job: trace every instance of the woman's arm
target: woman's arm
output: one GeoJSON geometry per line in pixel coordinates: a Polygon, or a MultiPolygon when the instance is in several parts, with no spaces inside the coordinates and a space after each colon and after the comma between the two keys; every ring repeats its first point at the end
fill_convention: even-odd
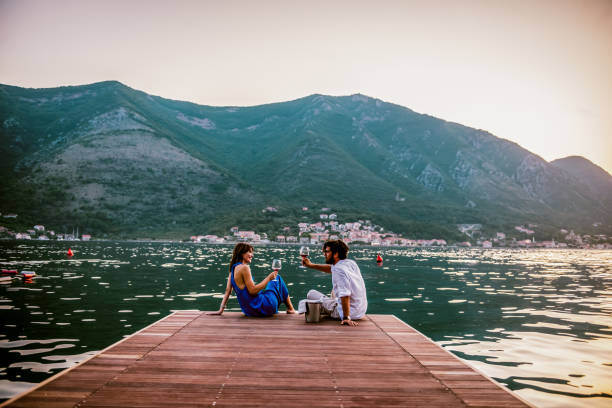
{"type": "Polygon", "coordinates": [[[232,291],[231,278],[231,272],[228,277],[226,288],[220,307],[218,311],[211,312],[207,312],[206,314],[211,315],[221,315],[223,312],[226,306],[226,304],[232,291]]]}
{"type": "Polygon", "coordinates": [[[241,265],[236,269],[240,268],[241,270],[237,273],[241,273],[242,276],[247,289],[250,295],[257,295],[260,291],[264,289],[268,283],[276,277],[277,273],[276,271],[271,273],[258,284],[254,283],[250,269],[249,265],[241,265]]]}

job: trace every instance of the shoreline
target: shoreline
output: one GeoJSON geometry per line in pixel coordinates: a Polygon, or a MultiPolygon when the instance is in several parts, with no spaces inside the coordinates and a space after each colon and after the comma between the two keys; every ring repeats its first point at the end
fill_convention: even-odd
{"type": "MultiPolygon", "coordinates": [[[[0,242],[18,242],[22,243],[27,242],[47,243],[51,242],[56,243],[96,243],[107,242],[130,243],[149,243],[172,244],[180,244],[222,246],[232,246],[239,242],[244,242],[256,247],[275,246],[304,246],[315,247],[323,245],[323,242],[318,244],[304,243],[290,243],[270,242],[264,243],[260,242],[238,241],[233,241],[220,243],[165,240],[127,239],[99,239],[84,241],[78,240],[48,240],[0,238],[0,242]]],[[[491,250],[499,250],[503,249],[516,250],[596,250],[601,251],[612,250],[612,245],[608,248],[578,247],[551,248],[541,247],[528,247],[512,246],[494,247],[470,246],[470,247],[454,245],[436,246],[402,246],[398,245],[382,246],[377,246],[365,244],[360,244],[350,243],[351,247],[365,248],[390,249],[419,249],[423,248],[432,249],[468,249],[491,250]]]]}

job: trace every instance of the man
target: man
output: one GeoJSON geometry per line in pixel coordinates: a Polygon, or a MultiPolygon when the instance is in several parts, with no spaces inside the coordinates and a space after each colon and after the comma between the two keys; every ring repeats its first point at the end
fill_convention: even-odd
{"type": "Polygon", "coordinates": [[[322,309],[333,318],[340,319],[342,325],[357,326],[357,320],[365,316],[367,308],[367,299],[365,285],[359,268],[354,261],[346,258],[349,248],[342,240],[332,240],[324,243],[323,248],[326,264],[313,264],[307,257],[303,257],[302,264],[307,267],[331,274],[333,289],[331,298],[315,290],[308,291],[307,299],[322,301],[322,309]]]}

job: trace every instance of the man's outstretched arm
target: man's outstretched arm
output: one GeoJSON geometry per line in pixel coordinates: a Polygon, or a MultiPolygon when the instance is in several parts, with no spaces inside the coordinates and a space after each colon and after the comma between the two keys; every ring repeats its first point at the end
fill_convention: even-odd
{"type": "Polygon", "coordinates": [[[331,273],[331,265],[327,264],[313,264],[307,257],[303,257],[302,261],[302,265],[307,267],[310,268],[318,270],[325,273],[331,273]]]}

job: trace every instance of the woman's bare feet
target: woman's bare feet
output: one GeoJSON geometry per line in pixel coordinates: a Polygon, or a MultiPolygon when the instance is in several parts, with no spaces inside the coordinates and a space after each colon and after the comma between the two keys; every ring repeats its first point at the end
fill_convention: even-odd
{"type": "Polygon", "coordinates": [[[293,306],[289,295],[287,297],[284,302],[287,308],[286,314],[295,314],[297,313],[293,306]]]}

